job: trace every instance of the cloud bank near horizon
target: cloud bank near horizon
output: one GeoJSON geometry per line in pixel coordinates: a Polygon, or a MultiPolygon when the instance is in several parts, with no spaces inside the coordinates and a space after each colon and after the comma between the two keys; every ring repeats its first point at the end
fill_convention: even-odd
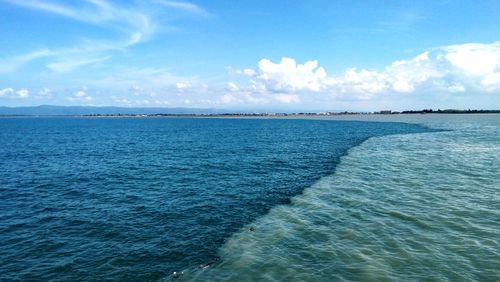
{"type": "MultiPolygon", "coordinates": [[[[184,77],[175,75],[165,69],[141,69],[135,68],[119,71],[99,78],[76,87],[67,94],[66,101],[87,105],[110,105],[131,106],[184,106],[234,108],[285,107],[317,107],[325,105],[331,108],[337,105],[343,108],[355,105],[361,105],[382,107],[395,105],[391,102],[406,99],[410,101],[424,100],[445,105],[449,101],[472,101],[478,96],[487,97],[496,103],[489,106],[500,106],[494,101],[500,101],[500,42],[494,42],[489,44],[479,43],[458,44],[438,47],[426,50],[417,56],[404,60],[397,60],[378,70],[350,68],[341,73],[329,74],[317,59],[299,63],[294,58],[284,57],[277,63],[267,59],[261,59],[254,68],[237,69],[232,71],[234,80],[229,78],[224,85],[209,82],[200,77],[184,77]],[[103,93],[113,93],[106,101],[103,93]]],[[[29,99],[29,90],[24,87],[16,91],[11,86],[0,88],[0,99],[29,99]]],[[[52,89],[44,88],[31,91],[38,94],[30,98],[51,100],[54,96],[52,89]],[[40,93],[51,93],[51,95],[40,95],[40,93]]]]}
{"type": "Polygon", "coordinates": [[[394,93],[408,94],[429,91],[454,93],[459,92],[485,92],[494,94],[500,90],[500,41],[489,44],[473,43],[440,47],[426,51],[411,59],[395,61],[379,71],[363,69],[351,68],[340,74],[328,75],[325,69],[319,66],[319,62],[315,60],[308,61],[302,64],[297,63],[293,58],[283,57],[280,62],[274,63],[267,59],[260,60],[256,69],[245,69],[237,73],[251,78],[251,88],[257,92],[280,93],[323,93],[337,97],[349,96],[359,99],[369,99],[379,94],[394,93]]]}
{"type": "Polygon", "coordinates": [[[319,100],[325,100],[325,96],[332,101],[342,102],[347,101],[374,102],[389,97],[422,97],[438,100],[448,99],[452,100],[456,97],[472,97],[483,94],[497,97],[500,96],[500,41],[489,44],[473,43],[445,46],[429,49],[411,59],[394,61],[381,70],[373,70],[353,68],[349,68],[342,73],[329,75],[324,67],[321,67],[318,60],[307,61],[301,64],[292,58],[284,57],[279,62],[275,63],[268,59],[259,60],[257,68],[250,68],[234,71],[239,75],[249,78],[249,82],[242,85],[233,84],[233,88],[237,88],[241,93],[239,99],[236,95],[231,101],[243,100],[250,95],[264,99],[274,99],[285,104],[298,103],[312,96],[319,100]]]}

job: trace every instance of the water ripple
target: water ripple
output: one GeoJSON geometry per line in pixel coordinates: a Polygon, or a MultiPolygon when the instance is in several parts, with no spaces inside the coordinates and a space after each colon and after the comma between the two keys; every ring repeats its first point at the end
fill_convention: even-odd
{"type": "Polygon", "coordinates": [[[500,207],[500,115],[487,116],[452,116],[411,117],[414,121],[438,128],[449,128],[453,131],[389,136],[373,138],[350,150],[348,155],[343,157],[334,174],[323,178],[292,200],[290,205],[278,206],[231,237],[218,252],[223,261],[214,267],[203,269],[188,269],[178,278],[188,281],[378,281],[426,280],[471,281],[500,281],[500,228],[498,223],[500,207]]]}
{"type": "MultiPolygon", "coordinates": [[[[430,131],[420,126],[402,123],[268,119],[135,118],[1,118],[0,123],[0,261],[0,281],[37,280],[70,281],[77,280],[156,281],[177,270],[199,264],[208,269],[220,264],[216,252],[233,233],[277,205],[290,203],[290,198],[310,186],[321,177],[332,173],[340,158],[350,148],[373,136],[401,133],[430,131]]],[[[287,233],[288,228],[306,226],[309,219],[298,215],[292,225],[276,225],[283,232],[281,241],[295,248],[301,234],[287,233]]],[[[307,228],[302,231],[318,239],[328,236],[307,228]]],[[[312,261],[320,258],[300,250],[296,255],[312,261]]]]}

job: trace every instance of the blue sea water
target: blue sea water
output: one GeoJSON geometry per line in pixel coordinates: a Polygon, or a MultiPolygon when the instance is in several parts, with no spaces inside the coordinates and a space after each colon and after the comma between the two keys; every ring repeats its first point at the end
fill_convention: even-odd
{"type": "Polygon", "coordinates": [[[325,120],[132,118],[108,119],[64,118],[0,119],[0,280],[7,280],[255,281],[500,281],[500,115],[398,115],[394,116],[361,116],[330,118],[325,120]]]}
{"type": "Polygon", "coordinates": [[[219,262],[219,250],[228,244],[227,239],[247,225],[277,206],[290,204],[290,199],[315,183],[322,177],[333,173],[342,156],[350,149],[371,137],[393,134],[428,132],[426,127],[404,123],[379,123],[371,122],[274,119],[135,118],[1,118],[0,124],[0,280],[41,280],[72,281],[76,280],[155,281],[168,277],[173,272],[219,262]]]}

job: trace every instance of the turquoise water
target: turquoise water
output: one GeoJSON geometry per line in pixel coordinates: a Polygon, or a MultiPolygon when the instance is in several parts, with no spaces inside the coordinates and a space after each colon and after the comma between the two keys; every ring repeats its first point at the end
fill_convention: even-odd
{"type": "MultiPolygon", "coordinates": [[[[231,249],[240,234],[230,237],[246,225],[275,217],[276,211],[296,208],[297,197],[291,205],[289,199],[315,184],[322,176],[330,175],[348,150],[375,136],[427,132],[431,131],[421,126],[404,123],[270,119],[133,118],[1,118],[0,124],[0,281],[103,281],[156,281],[167,278],[172,272],[196,268],[201,265],[226,274],[225,270],[239,254],[231,249]]],[[[296,236],[295,245],[300,246],[309,235],[295,232],[284,225],[278,226],[284,233],[296,236]]],[[[267,237],[272,241],[261,241],[261,246],[280,247],[276,237],[267,237]]],[[[247,273],[248,269],[240,269],[237,274],[250,279],[258,279],[256,275],[247,273]]],[[[261,233],[266,230],[258,225],[256,233],[263,240],[272,233],[261,233]]],[[[281,262],[291,269],[300,269],[299,264],[292,266],[286,258],[281,262]]],[[[274,266],[268,275],[279,275],[278,265],[274,266]]],[[[259,271],[268,271],[267,265],[259,271]]],[[[244,248],[245,244],[235,244],[244,248]]]]}
{"type": "Polygon", "coordinates": [[[370,138],[359,146],[351,149],[341,159],[333,174],[323,177],[291,200],[291,204],[275,206],[268,213],[240,229],[218,251],[221,261],[214,265],[189,268],[172,278],[187,281],[459,281],[500,281],[500,115],[416,115],[412,116],[366,116],[340,117],[346,119],[412,122],[447,131],[415,134],[403,134],[370,138]]]}

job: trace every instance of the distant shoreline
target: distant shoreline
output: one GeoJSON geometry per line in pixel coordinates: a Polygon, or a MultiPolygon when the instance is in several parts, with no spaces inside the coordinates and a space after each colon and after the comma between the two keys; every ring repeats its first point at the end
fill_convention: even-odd
{"type": "Polygon", "coordinates": [[[194,117],[274,117],[324,117],[333,116],[374,115],[378,116],[381,115],[392,115],[443,114],[500,114],[500,110],[440,110],[400,111],[402,112],[386,110],[388,111],[370,112],[309,112],[287,113],[206,113],[202,114],[188,113],[182,113],[178,114],[172,113],[138,114],[131,113],[121,114],[41,114],[0,114],[0,117],[86,117],[90,118],[109,117],[113,117],[117,118],[122,117],[194,117]]]}

